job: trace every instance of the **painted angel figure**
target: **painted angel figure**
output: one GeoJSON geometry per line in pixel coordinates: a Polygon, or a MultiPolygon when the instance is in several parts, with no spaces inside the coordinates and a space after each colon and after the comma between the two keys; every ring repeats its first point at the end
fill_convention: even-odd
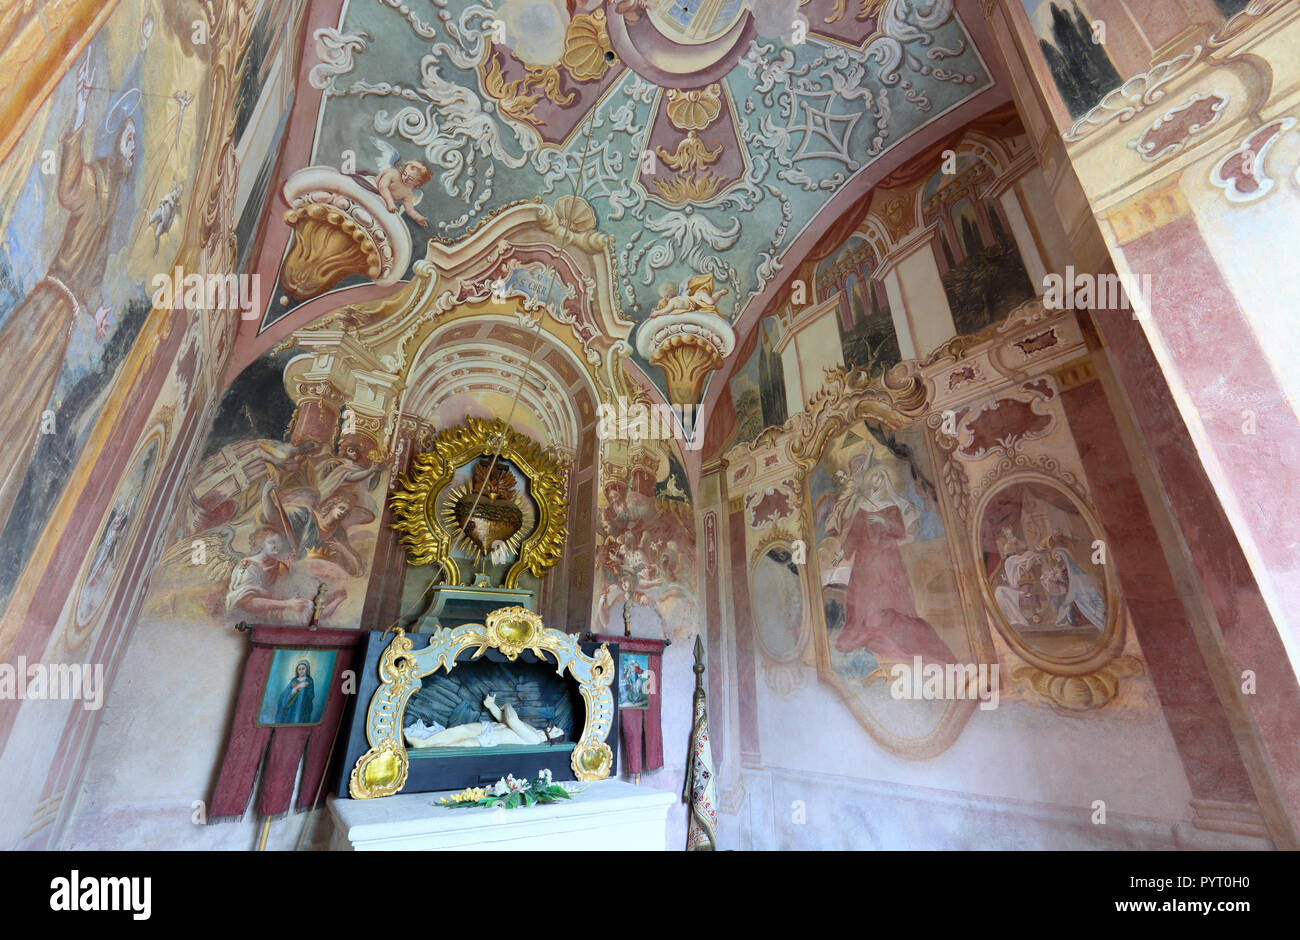
{"type": "Polygon", "coordinates": [[[419,213],[416,207],[424,196],[419,188],[432,179],[432,170],[421,161],[407,161],[399,164],[400,156],[397,150],[386,141],[372,136],[371,140],[380,152],[380,165],[377,173],[362,172],[350,174],[351,178],[383,199],[388,210],[397,215],[404,213],[420,226],[427,227],[428,219],[419,213]]]}
{"type": "Polygon", "coordinates": [[[180,200],[183,190],[183,186],[174,176],[172,189],[166,194],[147,221],[148,225],[152,227],[155,235],[155,254],[159,249],[161,237],[169,232],[180,212],[180,200]]]}
{"type": "Polygon", "coordinates": [[[722,316],[717,307],[718,300],[729,293],[729,289],[716,290],[712,273],[692,277],[688,282],[685,293],[678,293],[678,285],[673,282],[666,282],[660,290],[660,302],[650,314],[650,318],[694,312],[708,313],[718,316],[722,316]]]}
{"type": "Polygon", "coordinates": [[[257,616],[262,622],[307,623],[311,615],[312,601],[304,597],[287,598],[278,596],[274,588],[288,573],[291,553],[283,535],[268,529],[258,533],[262,539],[254,544],[256,550],[242,559],[232,567],[226,599],[226,610],[233,612],[238,609],[257,616]]]}
{"type": "Polygon", "coordinates": [[[824,502],[814,511],[819,522],[839,546],[829,565],[842,580],[846,591],[844,627],[835,639],[835,648],[846,655],[864,647],[877,657],[906,662],[919,654],[926,662],[947,663],[956,662],[953,652],[928,620],[919,615],[901,546],[919,537],[922,514],[912,502],[899,491],[887,465],[876,462],[872,453],[854,456],[846,473],[835,475],[839,490],[828,507],[824,502]]]}
{"type": "MultiPolygon", "coordinates": [[[[315,604],[298,569],[297,552],[283,532],[275,527],[263,527],[254,532],[247,552],[235,548],[237,533],[230,525],[223,525],[203,533],[180,539],[163,553],[158,566],[177,574],[187,571],[194,584],[207,585],[202,602],[210,615],[242,614],[259,623],[286,625],[305,625],[310,621],[315,604]]],[[[331,617],[347,597],[347,574],[331,561],[314,563],[310,584],[327,583],[327,591],[321,601],[320,620],[331,617]]]]}

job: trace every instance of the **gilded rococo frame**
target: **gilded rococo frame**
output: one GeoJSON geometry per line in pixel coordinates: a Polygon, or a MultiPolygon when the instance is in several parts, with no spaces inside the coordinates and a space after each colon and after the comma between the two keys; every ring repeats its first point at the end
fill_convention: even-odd
{"type": "Polygon", "coordinates": [[[393,523],[412,565],[441,564],[445,585],[461,585],[461,571],[452,553],[454,535],[435,510],[436,499],[462,466],[476,459],[498,454],[519,468],[528,479],[531,496],[538,509],[536,525],[520,547],[518,559],[507,572],[503,587],[517,589],[521,575],[527,570],[537,577],[560,560],[566,536],[567,500],[565,495],[568,474],[563,464],[500,419],[487,420],[470,417],[464,424],[443,430],[433,440],[428,451],[414,455],[411,475],[400,474],[389,501],[393,514],[393,523]]]}
{"type": "Polygon", "coordinates": [[[518,606],[497,609],[485,617],[485,624],[468,624],[435,632],[426,648],[413,652],[413,641],[400,627],[378,662],[381,684],[369,702],[365,728],[369,749],[357,761],[349,777],[349,794],[357,800],[393,795],[401,791],[407,779],[409,760],[402,735],[404,711],[411,695],[422,685],[420,680],[441,668],[450,673],[462,651],[477,648],[472,658],[477,658],[490,648],[498,650],[513,662],[525,649],[544,661],[545,652],[554,657],[559,675],[567,671],[577,680],[585,708],[585,725],[570,758],[572,770],[579,781],[593,781],[607,778],[613,765],[613,752],[607,741],[614,720],[614,702],[611,687],[616,668],[607,644],[602,644],[592,657],[581,652],[578,636],[545,627],[539,615],[518,606]]]}

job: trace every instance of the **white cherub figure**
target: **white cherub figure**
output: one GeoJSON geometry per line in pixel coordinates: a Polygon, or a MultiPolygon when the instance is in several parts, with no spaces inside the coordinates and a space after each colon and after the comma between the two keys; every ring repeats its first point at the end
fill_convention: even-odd
{"type": "Polygon", "coordinates": [[[146,222],[154,229],[155,239],[155,254],[159,250],[161,237],[169,232],[180,212],[180,200],[183,190],[183,186],[174,176],[172,188],[163,198],[146,222]]]}
{"type": "Polygon", "coordinates": [[[650,318],[694,312],[708,313],[721,316],[717,306],[718,300],[730,292],[726,289],[716,290],[712,274],[696,275],[688,281],[685,293],[678,293],[679,288],[676,283],[666,282],[660,290],[660,302],[650,315],[650,318]]]}
{"type": "Polygon", "coordinates": [[[416,209],[423,196],[420,187],[432,180],[432,171],[421,161],[400,162],[398,151],[385,141],[379,138],[371,137],[372,141],[381,152],[380,169],[377,174],[362,173],[353,175],[384,199],[387,210],[399,216],[404,212],[411,220],[422,227],[427,226],[429,220],[416,209]]]}

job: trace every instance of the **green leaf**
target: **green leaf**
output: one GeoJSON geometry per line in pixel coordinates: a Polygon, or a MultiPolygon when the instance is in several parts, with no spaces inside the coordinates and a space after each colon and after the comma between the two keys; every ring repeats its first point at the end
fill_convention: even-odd
{"type": "Polygon", "coordinates": [[[523,791],[523,794],[525,806],[531,807],[537,802],[537,798],[533,792],[531,790],[527,791],[523,791]]]}
{"type": "Polygon", "coordinates": [[[549,796],[555,799],[572,799],[572,795],[562,787],[558,785],[553,785],[545,790],[549,796]]]}
{"type": "Polygon", "coordinates": [[[505,808],[510,809],[517,808],[520,804],[520,793],[516,791],[511,793],[505,802],[505,808]]]}

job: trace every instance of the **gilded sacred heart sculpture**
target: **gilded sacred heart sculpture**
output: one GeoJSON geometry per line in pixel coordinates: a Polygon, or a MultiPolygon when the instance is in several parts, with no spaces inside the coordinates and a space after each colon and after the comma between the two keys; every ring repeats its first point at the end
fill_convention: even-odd
{"type": "Polygon", "coordinates": [[[510,543],[523,525],[524,513],[516,501],[516,479],[511,471],[503,467],[496,467],[486,459],[481,459],[474,468],[471,485],[464,487],[450,509],[459,531],[484,555],[490,555],[498,543],[510,543]]]}
{"type": "Polygon", "coordinates": [[[518,558],[505,574],[503,588],[516,589],[525,570],[537,578],[560,560],[565,538],[567,470],[556,458],[500,420],[467,419],[465,424],[439,432],[427,452],[414,455],[411,475],[401,475],[389,499],[395,528],[413,565],[440,564],[444,571],[444,586],[464,585],[474,574],[463,569],[503,556],[518,558]]]}

